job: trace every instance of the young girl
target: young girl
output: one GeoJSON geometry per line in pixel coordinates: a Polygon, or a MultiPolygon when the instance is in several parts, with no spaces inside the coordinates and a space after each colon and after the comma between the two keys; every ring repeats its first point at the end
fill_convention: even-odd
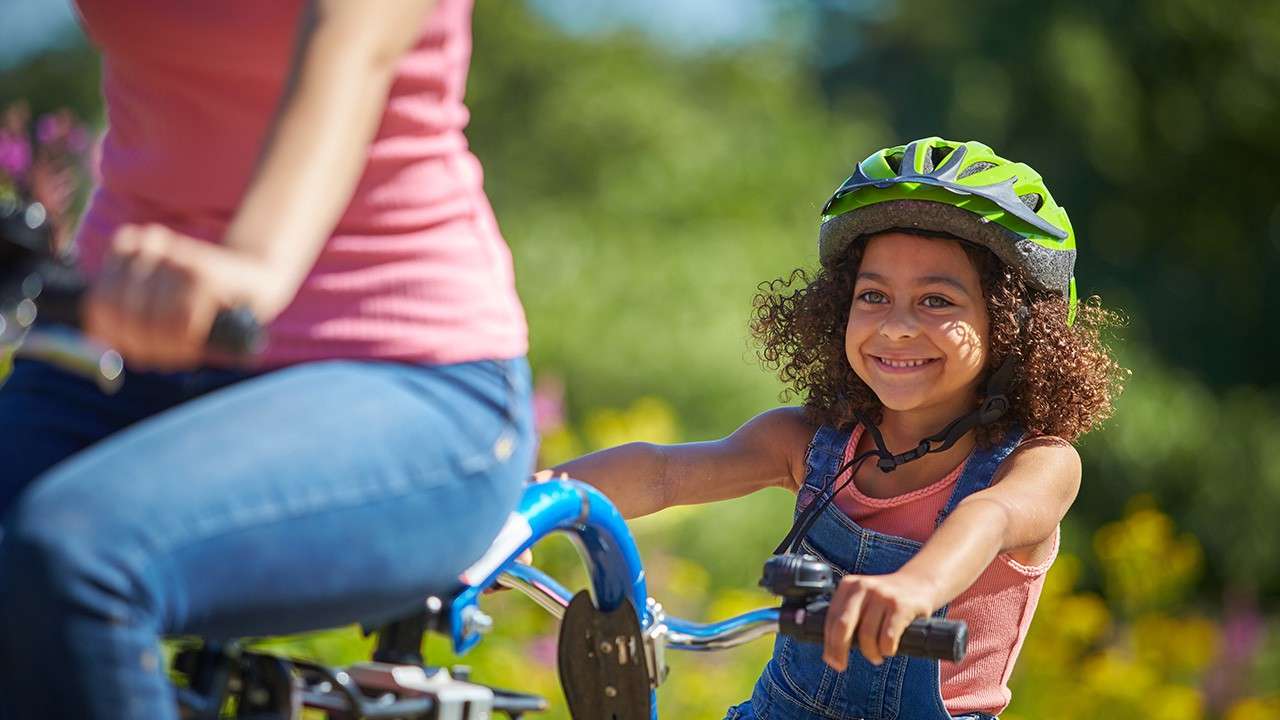
{"type": "Polygon", "coordinates": [[[719,441],[668,446],[634,443],[590,454],[555,469],[598,486],[631,518],[671,506],[732,498],[774,485],[798,492],[795,524],[779,551],[802,551],[824,558],[841,577],[831,605],[822,647],[781,637],[749,700],[728,710],[728,719],[786,720],[987,717],[1000,713],[1011,700],[1007,682],[1035,609],[1044,578],[1058,551],[1059,524],[1078,493],[1082,464],[1071,442],[1109,416],[1124,374],[1098,335],[1115,318],[1093,301],[1077,307],[1073,274],[1075,243],[1069,220],[1032,168],[1005,160],[978,142],[955,143],[934,137],[879,151],[864,160],[824,207],[818,247],[822,266],[811,279],[802,271],[761,286],[752,323],[764,363],[805,400],[803,407],[770,409],[719,441]],[[911,620],[930,614],[965,620],[970,628],[969,655],[959,664],[895,656],[900,636],[911,620]]]}

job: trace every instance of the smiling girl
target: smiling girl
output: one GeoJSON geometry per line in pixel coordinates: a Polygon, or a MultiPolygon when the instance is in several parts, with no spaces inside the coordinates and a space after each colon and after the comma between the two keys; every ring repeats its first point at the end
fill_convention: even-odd
{"type": "Polygon", "coordinates": [[[1108,416],[1126,373],[1112,358],[1099,333],[1117,319],[1094,300],[1077,305],[1074,279],[1075,239],[1067,216],[1032,168],[1000,158],[981,142],[947,142],[935,137],[879,151],[864,160],[824,207],[819,242],[821,267],[811,278],[802,270],[761,286],[752,326],[764,361],[805,403],[763,412],[722,440],[669,446],[634,443],[590,454],[554,469],[599,486],[629,518],[672,506],[731,498],[776,485],[798,493],[795,523],[777,551],[801,551],[820,556],[842,577],[832,600],[822,648],[781,636],[750,700],[729,709],[728,719],[910,718],[927,720],[998,715],[1009,703],[1008,681],[1059,544],[1059,525],[1081,485],[1081,460],[1071,443],[1108,416]],[[969,653],[959,665],[893,655],[910,620],[929,615],[965,620],[970,630],[969,653]]]}

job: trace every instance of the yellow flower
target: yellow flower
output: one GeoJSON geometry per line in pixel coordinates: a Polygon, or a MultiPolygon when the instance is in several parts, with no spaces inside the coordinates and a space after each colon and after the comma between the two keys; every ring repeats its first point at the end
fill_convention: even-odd
{"type": "Polygon", "coordinates": [[[1203,563],[1203,553],[1199,542],[1191,535],[1176,536],[1172,520],[1152,506],[1148,496],[1139,496],[1131,502],[1126,516],[1119,521],[1105,525],[1095,533],[1094,546],[1101,564],[1108,594],[1130,613],[1169,606],[1185,598],[1198,577],[1203,563]]]}
{"type": "Polygon", "coordinates": [[[1163,669],[1166,676],[1200,673],[1217,655],[1219,636],[1217,625],[1213,621],[1200,617],[1177,618],[1158,614],[1140,616],[1133,624],[1132,637],[1135,653],[1146,662],[1163,669]]]}
{"type": "Polygon", "coordinates": [[[566,461],[583,454],[582,444],[574,433],[566,426],[562,426],[545,434],[540,438],[538,451],[540,467],[549,467],[566,461]]]}
{"type": "Polygon", "coordinates": [[[641,397],[624,410],[607,408],[590,411],[585,426],[585,433],[593,449],[610,447],[630,442],[643,441],[658,443],[673,443],[679,439],[678,425],[674,411],[668,403],[656,397],[641,397]]]}
{"type": "Polygon", "coordinates": [[[1246,698],[1234,704],[1224,715],[1224,720],[1275,720],[1280,717],[1280,695],[1275,695],[1264,698],[1246,698]]]}
{"type": "Polygon", "coordinates": [[[1189,687],[1174,685],[1165,685],[1150,695],[1149,700],[1150,717],[1154,720],[1198,720],[1204,716],[1204,698],[1198,690],[1189,687]]]}

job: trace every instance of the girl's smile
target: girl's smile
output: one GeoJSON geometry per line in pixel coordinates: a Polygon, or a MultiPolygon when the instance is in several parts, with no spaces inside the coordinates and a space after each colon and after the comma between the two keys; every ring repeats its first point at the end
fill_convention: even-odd
{"type": "Polygon", "coordinates": [[[918,421],[941,425],[971,409],[977,394],[977,382],[986,362],[987,312],[978,271],[959,241],[891,231],[873,236],[867,243],[855,281],[846,336],[846,354],[853,370],[875,393],[888,412],[911,412],[918,421]]]}
{"type": "Polygon", "coordinates": [[[900,359],[884,356],[870,355],[881,371],[889,373],[909,373],[923,370],[941,358],[922,358],[910,359],[904,358],[900,359]]]}

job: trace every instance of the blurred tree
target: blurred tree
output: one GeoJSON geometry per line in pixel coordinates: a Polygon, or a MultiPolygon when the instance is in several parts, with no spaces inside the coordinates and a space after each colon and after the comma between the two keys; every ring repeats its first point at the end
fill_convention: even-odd
{"type": "Polygon", "coordinates": [[[68,41],[65,45],[36,55],[13,69],[0,73],[0,108],[15,100],[26,100],[34,116],[66,109],[78,116],[100,125],[103,108],[99,87],[99,57],[92,47],[83,42],[68,41]]]}
{"type": "Polygon", "coordinates": [[[886,99],[895,133],[886,144],[926,135],[981,138],[1007,156],[1028,161],[1049,179],[1057,199],[1070,209],[1081,244],[1079,275],[1084,293],[1101,292],[1106,300],[1133,311],[1145,338],[1164,357],[1220,388],[1243,383],[1274,387],[1280,382],[1273,369],[1280,359],[1280,334],[1266,330],[1268,320],[1280,312],[1280,296],[1266,292],[1267,281],[1280,270],[1280,147],[1269,134],[1280,114],[1280,4],[1266,0],[1173,0],[1076,2],[1048,0],[1032,7],[1006,0],[976,6],[932,0],[862,0],[853,4],[821,3],[814,54],[829,103],[839,111],[855,111],[868,95],[886,99]]]}

